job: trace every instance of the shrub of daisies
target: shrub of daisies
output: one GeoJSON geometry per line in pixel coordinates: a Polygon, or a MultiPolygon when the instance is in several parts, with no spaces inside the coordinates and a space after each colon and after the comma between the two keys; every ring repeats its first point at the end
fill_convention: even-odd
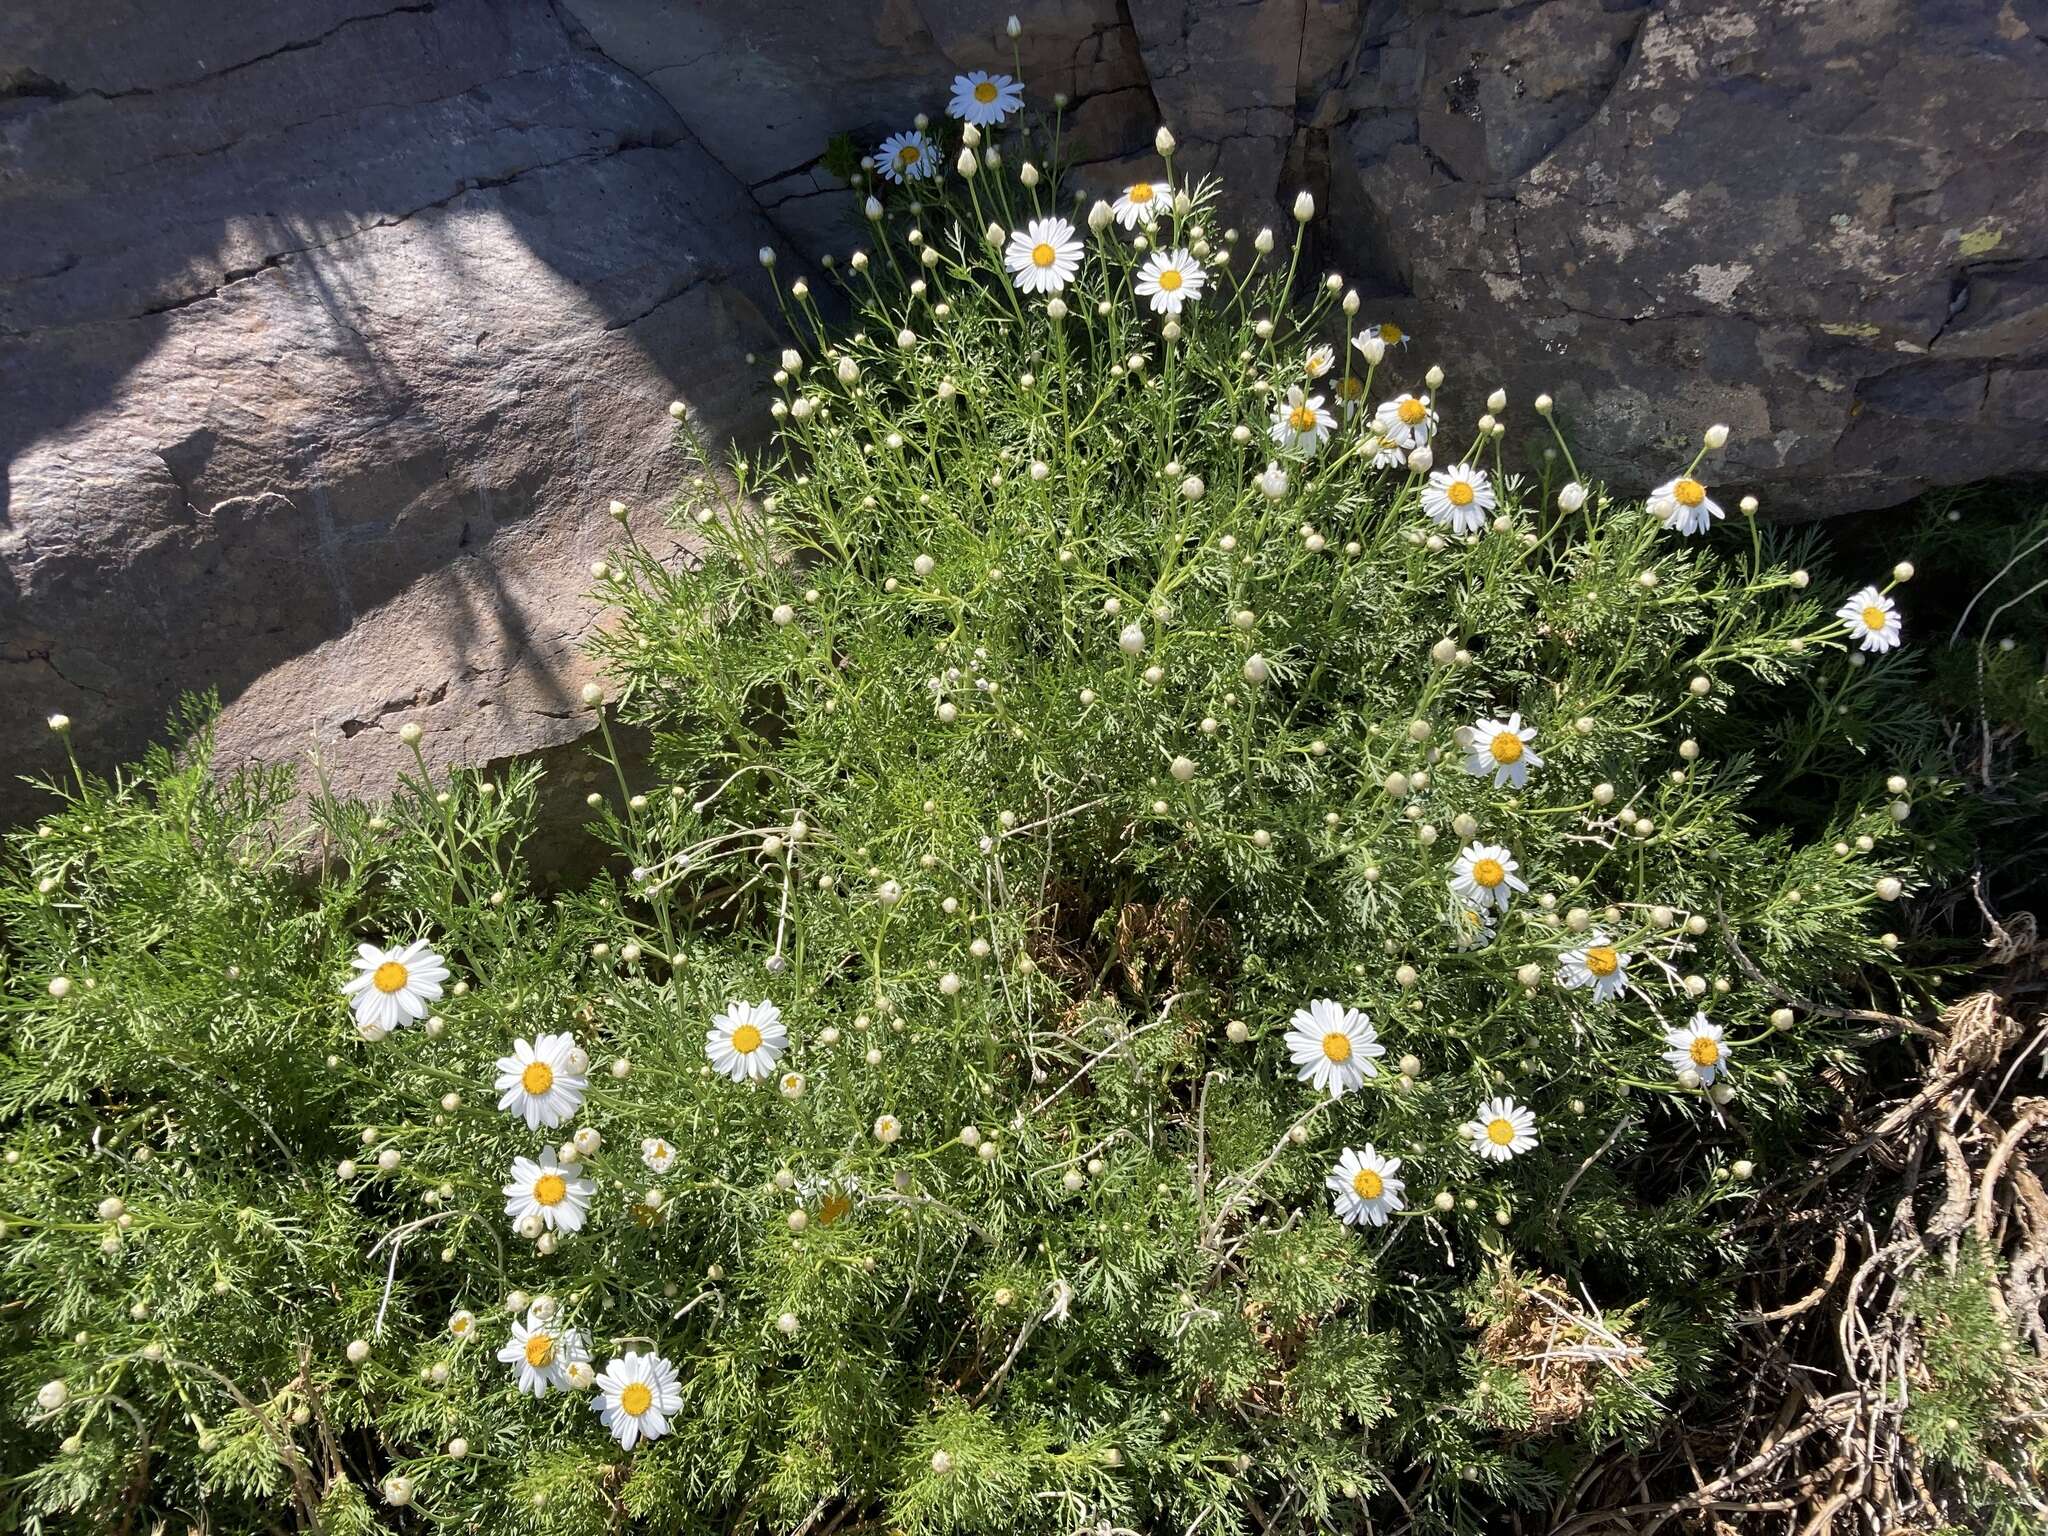
{"type": "Polygon", "coordinates": [[[609,685],[586,691],[609,784],[588,815],[610,858],[588,887],[548,896],[526,860],[538,774],[430,771],[427,751],[379,805],[321,801],[305,826],[285,772],[211,773],[204,738],[107,781],[76,772],[54,719],[51,814],[8,843],[0,1112],[0,1524],[22,1529],[948,1532],[1486,1530],[1540,1514],[1600,1449],[1654,1431],[1680,1392],[1713,1391],[1735,1321],[1750,1192],[1797,1155],[1865,1009],[1917,998],[1886,930],[1915,873],[1908,780],[1875,762],[1796,828],[1761,807],[1894,681],[1906,569],[1838,574],[1713,473],[1726,428],[1675,454],[1646,444],[1647,502],[1585,481],[1549,399],[1512,400],[1373,317],[1340,277],[1306,270],[1307,195],[1272,229],[1230,228],[1162,130],[1147,178],[1100,199],[1061,187],[1056,139],[1011,77],[964,76],[947,121],[891,137],[852,194],[859,247],[806,277],[764,251],[789,321],[766,454],[703,464],[668,513],[701,529],[702,561],[664,565],[634,535],[663,511],[619,507],[618,549],[597,571],[609,685]],[[652,764],[614,750],[614,717],[652,729],[652,764]]]}

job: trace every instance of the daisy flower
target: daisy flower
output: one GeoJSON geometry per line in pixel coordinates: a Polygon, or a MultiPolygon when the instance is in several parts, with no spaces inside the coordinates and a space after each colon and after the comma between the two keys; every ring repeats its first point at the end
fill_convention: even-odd
{"type": "Polygon", "coordinates": [[[474,1334],[477,1321],[473,1313],[466,1309],[459,1309],[450,1315],[448,1330],[451,1336],[458,1341],[465,1341],[474,1334]]]}
{"type": "Polygon", "coordinates": [[[1362,453],[1370,459],[1374,468],[1405,468],[1407,461],[1407,451],[1397,442],[1381,434],[1376,420],[1362,439],[1362,453]]]}
{"type": "Polygon", "coordinates": [[[810,1211],[821,1226],[829,1226],[851,1213],[859,1188],[859,1180],[842,1173],[829,1178],[812,1177],[798,1181],[797,1191],[806,1209],[810,1211]]]}
{"type": "Polygon", "coordinates": [[[1426,445],[1433,435],[1436,425],[1436,415],[1427,394],[1419,396],[1405,394],[1379,405],[1376,413],[1375,426],[1380,435],[1408,450],[1426,445]]]}
{"type": "Polygon", "coordinates": [[[1391,1213],[1404,1208],[1404,1182],[1398,1175],[1402,1159],[1381,1157],[1370,1143],[1361,1150],[1345,1149],[1325,1180],[1333,1194],[1334,1215],[1347,1224],[1385,1226],[1391,1213]]]}
{"type": "Polygon", "coordinates": [[[1063,217],[1031,219],[1024,230],[1012,233],[1005,255],[1005,264],[1012,273],[1015,286],[1026,293],[1051,294],[1060,292],[1077,274],[1083,248],[1071,224],[1063,217]]]}
{"type": "Polygon", "coordinates": [[[1369,337],[1377,337],[1385,347],[1407,346],[1409,339],[1408,334],[1400,327],[1392,322],[1364,325],[1353,338],[1353,345],[1363,351],[1363,343],[1369,337]]]}
{"type": "Polygon", "coordinates": [[[1455,862],[1450,888],[1467,904],[1484,912],[1491,908],[1505,911],[1514,892],[1527,892],[1528,886],[1517,877],[1518,863],[1505,847],[1474,842],[1461,850],[1455,862]]]}
{"type": "Polygon", "coordinates": [[[440,956],[422,939],[396,949],[381,950],[367,943],[360,945],[354,962],[357,973],[342,989],[342,994],[352,999],[353,1014],[362,1033],[378,1036],[426,1016],[428,1003],[441,999],[450,971],[440,956]]]}
{"type": "Polygon", "coordinates": [[[1530,746],[1537,733],[1533,727],[1525,727],[1518,712],[1513,712],[1505,722],[1489,718],[1481,718],[1465,732],[1467,752],[1465,770],[1476,778],[1493,775],[1495,789],[1511,784],[1517,791],[1525,787],[1529,769],[1543,766],[1545,760],[1530,746]]]}
{"type": "Polygon", "coordinates": [[[896,183],[903,184],[936,176],[940,169],[937,150],[921,131],[912,130],[895,134],[885,139],[871,159],[871,163],[876,171],[896,183]]]}
{"type": "Polygon", "coordinates": [[[1721,1026],[1712,1023],[1704,1013],[1696,1013],[1688,1024],[1664,1031],[1668,1047],[1663,1057],[1681,1077],[1688,1073],[1697,1073],[1700,1086],[1706,1087],[1728,1072],[1728,1048],[1721,1026]]]}
{"type": "Polygon", "coordinates": [[[1008,76],[976,70],[954,77],[948,111],[952,117],[983,127],[996,126],[1022,107],[1023,85],[1008,76]]]}
{"type": "Polygon", "coordinates": [[[515,1158],[508,1182],[502,1186],[506,1213],[516,1225],[532,1215],[545,1229],[572,1232],[580,1231],[595,1191],[595,1184],[558,1164],[554,1152],[545,1152],[539,1161],[523,1156],[515,1158]]]}
{"type": "Polygon", "coordinates": [[[649,1170],[657,1175],[665,1174],[672,1167],[677,1155],[673,1145],[658,1137],[647,1137],[641,1143],[641,1155],[643,1163],[649,1170]]]}
{"type": "Polygon", "coordinates": [[[1336,358],[1334,349],[1327,345],[1320,345],[1310,349],[1305,357],[1304,370],[1307,376],[1311,381],[1323,378],[1334,366],[1336,358]]]}
{"type": "Polygon", "coordinates": [[[519,1392],[545,1398],[549,1391],[569,1391],[572,1366],[589,1358],[579,1333],[573,1329],[556,1329],[530,1312],[526,1321],[513,1323],[508,1341],[497,1353],[497,1360],[517,1367],[519,1392]]]}
{"type": "Polygon", "coordinates": [[[1655,489],[1650,498],[1651,510],[1682,536],[1696,536],[1707,532],[1715,521],[1725,517],[1723,509],[1707,495],[1706,487],[1688,475],[1679,477],[1655,489]]]}
{"type": "Polygon", "coordinates": [[[1421,497],[1422,508],[1431,521],[1461,536],[1482,531],[1497,500],[1484,472],[1463,463],[1447,469],[1432,472],[1421,497]]]}
{"type": "Polygon", "coordinates": [[[1475,1118],[1462,1126],[1461,1131],[1472,1143],[1479,1156],[1502,1163],[1538,1145],[1535,1117],[1532,1112],[1506,1096],[1482,1101],[1476,1109],[1475,1118]]]}
{"type": "Polygon", "coordinates": [[[766,1079],[787,1046],[787,1032],[776,1004],[766,999],[757,1004],[740,1000],[729,1003],[725,1011],[712,1017],[712,1027],[707,1033],[707,1054],[717,1071],[735,1081],[766,1079]]]}
{"type": "Polygon", "coordinates": [[[1482,948],[1492,943],[1495,937],[1495,928],[1491,913],[1460,902],[1450,916],[1454,946],[1462,952],[1482,948]]]}
{"type": "Polygon", "coordinates": [[[1177,316],[1181,313],[1184,303],[1201,295],[1206,279],[1204,268],[1185,248],[1176,248],[1170,251],[1154,252],[1141,268],[1135,286],[1137,295],[1148,298],[1152,312],[1177,316]]]}
{"type": "Polygon", "coordinates": [[[1126,230],[1133,230],[1155,216],[1155,207],[1162,199],[1165,189],[1151,182],[1138,182],[1128,187],[1112,206],[1112,211],[1119,225],[1126,230]]]}
{"type": "Polygon", "coordinates": [[[1354,375],[1346,375],[1337,380],[1334,386],[1335,398],[1346,422],[1353,419],[1364,406],[1365,381],[1354,375]]]}
{"type": "Polygon", "coordinates": [[[621,1358],[614,1358],[595,1379],[599,1395],[590,1404],[625,1451],[631,1449],[637,1441],[657,1439],[669,1430],[669,1416],[679,1412],[683,1400],[674,1366],[661,1356],[630,1351],[621,1358]]]}
{"type": "Polygon", "coordinates": [[[1304,396],[1303,388],[1296,386],[1289,389],[1286,398],[1274,406],[1269,434],[1282,452],[1303,457],[1313,456],[1336,425],[1335,417],[1324,408],[1324,395],[1304,396]]]}
{"type": "Polygon", "coordinates": [[[1329,999],[1320,999],[1295,1012],[1284,1040],[1301,1079],[1335,1098],[1360,1085],[1365,1077],[1379,1075],[1373,1059],[1386,1053],[1368,1016],[1329,999]]]}
{"type": "Polygon", "coordinates": [[[540,1034],[532,1041],[514,1040],[512,1054],[497,1060],[496,1088],[502,1093],[497,1107],[524,1118],[530,1130],[561,1125],[575,1114],[582,1104],[587,1080],[576,1068],[582,1057],[571,1034],[540,1034]]]}
{"type": "Polygon", "coordinates": [[[1583,946],[1560,954],[1558,976],[1561,984],[1570,989],[1591,989],[1594,1003],[1605,1002],[1622,993],[1627,982],[1627,968],[1633,957],[1618,950],[1606,934],[1596,928],[1583,946]]]}
{"type": "Polygon", "coordinates": [[[1851,638],[1859,640],[1861,651],[1883,653],[1897,648],[1901,642],[1902,624],[1895,604],[1874,586],[1866,586],[1849,598],[1835,614],[1844,624],[1851,638]]]}

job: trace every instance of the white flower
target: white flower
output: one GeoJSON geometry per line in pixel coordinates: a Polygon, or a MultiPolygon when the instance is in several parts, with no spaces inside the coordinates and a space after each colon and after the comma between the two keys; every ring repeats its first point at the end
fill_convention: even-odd
{"type": "Polygon", "coordinates": [[[658,1137],[647,1137],[641,1143],[641,1155],[643,1163],[649,1170],[657,1175],[665,1174],[673,1165],[677,1154],[673,1145],[658,1137]]]}
{"type": "Polygon", "coordinates": [[[519,1392],[545,1398],[550,1390],[567,1391],[570,1387],[570,1367],[589,1356],[580,1335],[575,1329],[555,1329],[530,1313],[525,1322],[514,1322],[507,1342],[497,1353],[497,1360],[517,1367],[519,1392]]]}
{"type": "Polygon", "coordinates": [[[1605,1002],[1622,993],[1625,988],[1631,956],[1618,950],[1605,932],[1595,929],[1582,947],[1562,953],[1559,962],[1558,979],[1563,986],[1575,989],[1591,988],[1594,1003],[1605,1002]]]}
{"type": "Polygon", "coordinates": [[[1031,219],[1024,230],[1011,234],[1004,260],[1018,289],[1033,294],[1058,294],[1077,274],[1083,249],[1071,224],[1063,218],[1031,219]]]}
{"type": "Polygon", "coordinates": [[[466,1340],[472,1336],[476,1327],[476,1319],[473,1313],[466,1309],[458,1309],[450,1316],[448,1330],[451,1336],[458,1341],[466,1340]]]}
{"type": "Polygon", "coordinates": [[[598,1395],[591,1404],[623,1449],[630,1450],[637,1441],[657,1439],[669,1430],[669,1416],[679,1412],[683,1401],[675,1368],[661,1356],[630,1351],[621,1358],[614,1358],[596,1378],[598,1395]]]}
{"type": "Polygon", "coordinates": [[[1186,249],[1176,248],[1170,251],[1153,252],[1141,269],[1135,287],[1137,295],[1148,298],[1154,313],[1179,315],[1185,302],[1201,296],[1206,279],[1204,268],[1186,249]]]}
{"type": "Polygon", "coordinates": [[[1874,586],[1867,586],[1851,596],[1837,612],[1851,637],[1860,641],[1861,651],[1883,653],[1896,648],[1901,643],[1902,623],[1895,604],[1874,586]]]}
{"type": "Polygon", "coordinates": [[[1456,904],[1449,918],[1454,947],[1462,951],[1476,950],[1490,945],[1496,936],[1493,913],[1460,902],[1456,904]]]}
{"type": "Polygon", "coordinates": [[[381,950],[369,944],[360,944],[354,963],[358,973],[342,989],[343,995],[353,998],[352,1007],[360,1031],[382,1034],[426,1016],[428,1003],[441,999],[450,972],[440,956],[423,939],[397,949],[381,950]]]}
{"type": "Polygon", "coordinates": [[[1723,509],[1707,495],[1706,487],[1689,476],[1682,476],[1660,486],[1651,493],[1650,502],[1653,512],[1667,520],[1671,528],[1683,536],[1696,536],[1707,532],[1715,521],[1725,517],[1723,509]],[[1660,509],[1670,508],[1668,514],[1660,509]]]}
{"type": "Polygon", "coordinates": [[[1118,224],[1128,230],[1137,228],[1155,215],[1156,206],[1160,199],[1162,188],[1148,181],[1131,184],[1116,200],[1111,210],[1118,224]]]}
{"type": "Polygon", "coordinates": [[[787,1032],[776,1004],[764,999],[758,1005],[741,1000],[729,1003],[725,1011],[712,1017],[712,1027],[707,1033],[707,1054],[716,1070],[735,1081],[766,1079],[787,1046],[787,1032]]]}
{"type": "Polygon", "coordinates": [[[1257,477],[1257,482],[1262,492],[1269,500],[1278,501],[1288,493],[1288,476],[1277,462],[1269,461],[1268,468],[1257,477]]]}
{"type": "Polygon", "coordinates": [[[1391,1213],[1405,1207],[1404,1182],[1398,1175],[1402,1159],[1381,1157],[1370,1143],[1360,1150],[1345,1149],[1325,1180],[1333,1194],[1334,1214],[1346,1224],[1386,1226],[1391,1213]]]}
{"type": "Polygon", "coordinates": [[[1380,435],[1410,450],[1428,445],[1436,427],[1436,416],[1428,394],[1419,396],[1404,394],[1380,405],[1376,413],[1375,426],[1380,435]]]}
{"type": "Polygon", "coordinates": [[[1354,375],[1345,375],[1334,382],[1335,401],[1345,420],[1350,422],[1364,407],[1364,380],[1354,375]]]}
{"type": "Polygon", "coordinates": [[[1303,457],[1312,456],[1337,425],[1334,416],[1324,408],[1324,395],[1306,396],[1300,386],[1289,388],[1286,398],[1274,405],[1269,434],[1282,452],[1303,457]]]}
{"type": "Polygon", "coordinates": [[[1369,336],[1376,337],[1384,347],[1407,347],[1410,339],[1407,333],[1397,324],[1390,322],[1383,322],[1364,326],[1360,333],[1360,337],[1369,336]]]}
{"type": "Polygon", "coordinates": [[[896,133],[884,140],[871,160],[873,167],[881,174],[899,184],[935,177],[940,169],[938,151],[920,130],[896,133]]]}
{"type": "Polygon", "coordinates": [[[1696,1013],[1687,1025],[1665,1030],[1667,1045],[1664,1058],[1678,1074],[1696,1073],[1700,1087],[1712,1086],[1717,1077],[1727,1074],[1729,1047],[1724,1040],[1722,1027],[1712,1023],[1704,1013],[1696,1013]]]}
{"type": "Polygon", "coordinates": [[[516,1226],[531,1216],[546,1230],[580,1231],[596,1185],[561,1166],[553,1152],[544,1152],[539,1161],[523,1156],[515,1158],[509,1180],[501,1187],[506,1199],[505,1210],[516,1226]]]}
{"type": "Polygon", "coordinates": [[[1477,1107],[1474,1119],[1461,1127],[1462,1133],[1472,1141],[1479,1156],[1498,1162],[1506,1162],[1512,1157],[1532,1149],[1538,1144],[1534,1114],[1507,1096],[1482,1101],[1477,1107]]]}
{"type": "Polygon", "coordinates": [[[1465,763],[1466,772],[1476,777],[1493,776],[1495,789],[1510,785],[1519,790],[1525,786],[1529,769],[1543,766],[1545,760],[1530,746],[1537,733],[1533,727],[1525,727],[1518,712],[1513,712],[1506,721],[1481,718],[1464,733],[1468,753],[1465,763]]]}
{"type": "Polygon", "coordinates": [[[1518,863],[1505,847],[1474,842],[1460,851],[1454,866],[1451,888],[1466,904],[1483,911],[1493,907],[1505,912],[1514,891],[1527,892],[1528,886],[1517,877],[1518,863]]]}
{"type": "Polygon", "coordinates": [[[1327,1091],[1333,1099],[1359,1086],[1367,1076],[1379,1075],[1373,1058],[1386,1054],[1367,1015],[1329,999],[1319,999],[1294,1014],[1285,1041],[1301,1081],[1310,1082],[1319,1091],[1327,1091]]]}
{"type": "Polygon", "coordinates": [[[1310,349],[1305,358],[1304,369],[1307,376],[1310,380],[1320,379],[1335,366],[1335,350],[1327,345],[1320,345],[1310,349]]]}
{"type": "Polygon", "coordinates": [[[572,1034],[539,1034],[532,1042],[515,1039],[512,1054],[497,1060],[498,1074],[495,1085],[500,1092],[499,1108],[524,1117],[529,1129],[560,1126],[574,1115],[582,1104],[587,1082],[575,1066],[577,1048],[572,1034]]]}
{"type": "Polygon", "coordinates": [[[1009,76],[992,74],[981,69],[954,77],[948,111],[951,116],[979,126],[997,126],[1022,107],[1023,87],[1009,76]]]}
{"type": "Polygon", "coordinates": [[[1461,463],[1447,469],[1432,472],[1421,497],[1422,508],[1431,521],[1461,535],[1477,533],[1484,528],[1497,502],[1485,472],[1461,463]]]}

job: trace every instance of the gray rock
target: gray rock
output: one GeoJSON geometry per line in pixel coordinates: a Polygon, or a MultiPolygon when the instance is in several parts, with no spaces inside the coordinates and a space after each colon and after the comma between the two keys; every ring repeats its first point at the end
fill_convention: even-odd
{"type": "Polygon", "coordinates": [[[1538,0],[1538,4],[1446,10],[1414,3],[1372,6],[1351,65],[1315,107],[1314,156],[1331,192],[1338,246],[1385,288],[1402,295],[1424,352],[1470,389],[1504,383],[1520,402],[1548,388],[1587,469],[1634,490],[1689,459],[1704,424],[1724,420],[1736,436],[1712,472],[1780,510],[1824,514],[1895,503],[1926,487],[2048,470],[2048,185],[2041,173],[2048,73],[2048,7],[2036,0],[1870,0],[1855,5],[1731,4],[1702,0],[1538,0]]]}
{"type": "Polygon", "coordinates": [[[139,749],[185,689],[219,689],[223,759],[297,760],[312,752],[336,789],[381,794],[405,761],[394,727],[418,718],[434,761],[486,761],[553,745],[589,728],[576,696],[590,672],[577,644],[602,611],[587,599],[591,563],[618,539],[605,507],[615,495],[639,507],[635,531],[669,555],[681,550],[659,521],[683,473],[666,404],[682,397],[713,437],[765,415],[742,356],[773,344],[755,248],[774,237],[755,206],[656,93],[580,41],[547,9],[455,0],[395,7],[301,1],[255,8],[49,5],[0,20],[0,58],[22,62],[0,107],[0,756],[0,818],[37,806],[13,776],[56,761],[41,721],[62,709],[85,756],[103,767],[139,749]]]}

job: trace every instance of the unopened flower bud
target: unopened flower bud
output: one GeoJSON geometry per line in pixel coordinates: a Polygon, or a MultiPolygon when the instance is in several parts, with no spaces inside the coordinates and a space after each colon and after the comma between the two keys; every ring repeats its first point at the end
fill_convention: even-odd
{"type": "Polygon", "coordinates": [[[1171,156],[1176,147],[1176,140],[1168,128],[1161,124],[1155,135],[1155,150],[1162,158],[1171,156]]]}
{"type": "Polygon", "coordinates": [[[1315,212],[1315,202],[1311,193],[1303,189],[1297,195],[1293,204],[1293,215],[1297,222],[1304,224],[1313,219],[1315,212]]]}

